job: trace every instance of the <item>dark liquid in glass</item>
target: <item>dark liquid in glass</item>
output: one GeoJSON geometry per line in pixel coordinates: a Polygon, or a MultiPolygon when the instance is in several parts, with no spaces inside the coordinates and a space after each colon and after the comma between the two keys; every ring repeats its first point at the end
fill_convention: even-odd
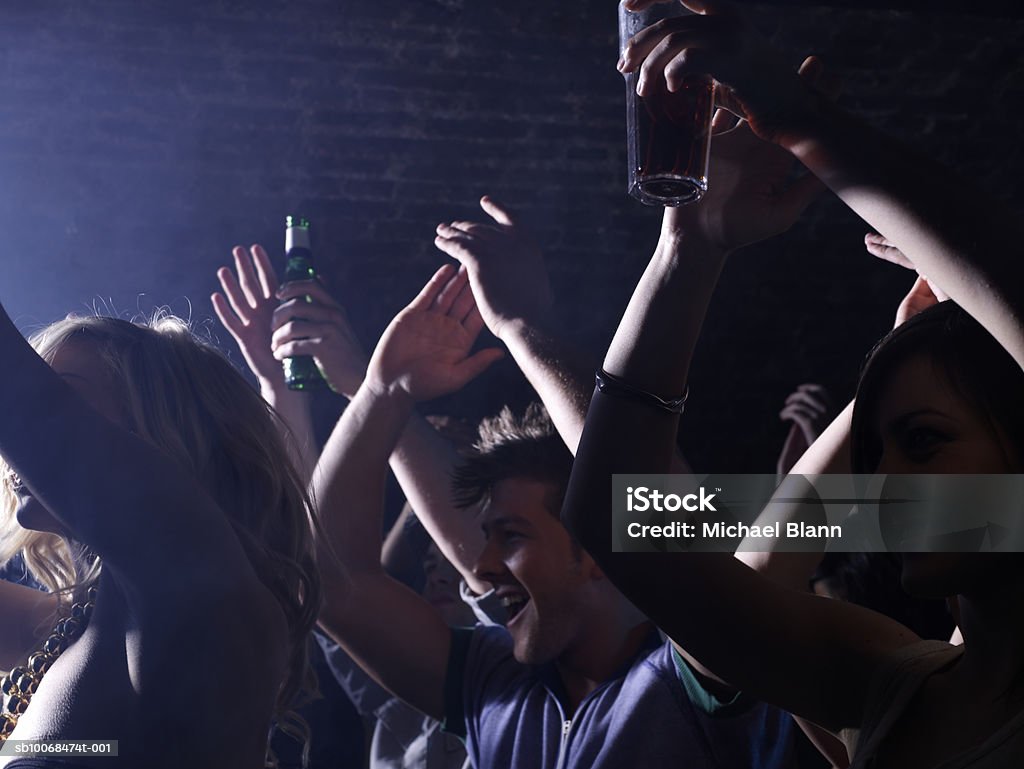
{"type": "Polygon", "coordinates": [[[698,199],[707,188],[706,169],[710,138],[710,115],[713,98],[713,84],[709,78],[692,78],[684,82],[678,91],[669,94],[662,81],[656,90],[645,97],[636,96],[636,157],[631,159],[636,169],[636,183],[629,192],[646,203],[682,203],[698,199]]]}

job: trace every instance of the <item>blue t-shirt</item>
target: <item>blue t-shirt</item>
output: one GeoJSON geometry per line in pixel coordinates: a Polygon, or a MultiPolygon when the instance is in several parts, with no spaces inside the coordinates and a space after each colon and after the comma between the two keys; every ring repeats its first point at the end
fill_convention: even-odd
{"type": "Polygon", "coordinates": [[[780,769],[793,766],[793,721],[785,712],[738,696],[728,703],[719,702],[703,689],[685,662],[675,656],[670,642],[662,641],[655,633],[629,666],[586,697],[569,720],[559,695],[561,684],[553,665],[534,667],[521,664],[513,658],[511,638],[504,628],[491,627],[455,632],[446,679],[446,729],[464,737],[472,764],[479,769],[707,769],[780,769]]]}

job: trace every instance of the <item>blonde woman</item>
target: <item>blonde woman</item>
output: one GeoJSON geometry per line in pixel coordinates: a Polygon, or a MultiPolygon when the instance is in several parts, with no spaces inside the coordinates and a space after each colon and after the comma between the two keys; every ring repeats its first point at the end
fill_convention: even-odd
{"type": "MultiPolygon", "coordinates": [[[[192,336],[185,322],[168,316],[143,325],[110,318],[70,318],[51,325],[27,343],[0,309],[0,355],[6,363],[1,385],[0,453],[4,461],[0,534],[0,564],[21,552],[32,575],[48,589],[45,593],[10,584],[0,584],[0,669],[12,672],[2,681],[4,713],[0,727],[7,740],[118,740],[120,766],[256,768],[268,765],[267,744],[272,722],[301,733],[302,725],[290,717],[290,705],[308,676],[305,641],[319,609],[319,583],[312,555],[308,497],[288,458],[271,411],[224,358],[192,336]]],[[[0,758],[0,768],[112,766],[110,757],[61,757],[38,753],[35,757],[0,758]]]]}

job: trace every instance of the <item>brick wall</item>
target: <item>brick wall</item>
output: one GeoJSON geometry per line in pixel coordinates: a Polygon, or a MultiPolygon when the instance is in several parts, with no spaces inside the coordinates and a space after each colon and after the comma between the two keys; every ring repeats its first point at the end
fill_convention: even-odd
{"type": "MultiPolygon", "coordinates": [[[[441,261],[431,242],[438,221],[477,216],[476,199],[486,191],[517,206],[545,245],[566,328],[596,363],[655,241],[659,216],[623,194],[622,80],[615,70],[615,4],[458,0],[136,2],[132,0],[12,3],[0,28],[0,221],[6,240],[1,297],[23,328],[102,301],[123,312],[163,305],[207,319],[215,272],[235,242],[261,241],[279,250],[284,213],[304,211],[314,222],[316,252],[331,286],[347,306],[367,345],[441,261]]],[[[862,254],[863,226],[833,198],[823,198],[790,234],[733,257],[725,273],[696,363],[685,444],[698,469],[769,470],[784,432],[774,416],[790,388],[803,380],[825,381],[840,399],[849,396],[862,352],[884,331],[909,277],[862,254]]],[[[1011,17],[758,5],[750,5],[758,24],[799,61],[806,52],[820,53],[846,80],[845,102],[875,123],[944,158],[980,184],[1013,200],[1024,125],[1024,20],[1011,17]]],[[[510,364],[501,364],[461,398],[437,407],[475,416],[528,396],[510,364]]],[[[317,405],[326,424],[339,405],[327,396],[317,405]]]]}

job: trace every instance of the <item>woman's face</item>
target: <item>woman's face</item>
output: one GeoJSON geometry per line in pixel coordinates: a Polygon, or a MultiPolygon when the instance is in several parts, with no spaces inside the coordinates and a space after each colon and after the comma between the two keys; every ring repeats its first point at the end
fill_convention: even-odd
{"type": "Polygon", "coordinates": [[[955,473],[964,474],[1002,473],[1016,472],[1007,450],[1008,442],[1000,438],[975,408],[958,394],[939,367],[928,357],[921,355],[910,358],[897,367],[882,390],[871,428],[883,449],[876,472],[887,474],[955,473]]]}
{"type": "MultiPolygon", "coordinates": [[[[87,340],[75,340],[64,343],[57,349],[50,364],[54,371],[87,403],[103,416],[115,423],[127,428],[127,419],[113,384],[101,363],[95,343],[87,340]]],[[[63,536],[68,534],[61,522],[46,509],[23,484],[17,492],[18,502],[16,512],[19,525],[28,529],[53,533],[63,536]]],[[[47,436],[47,440],[61,440],[62,436],[47,436]]]]}
{"type": "MultiPolygon", "coordinates": [[[[1019,472],[1022,464],[1013,454],[1009,441],[998,435],[989,422],[953,388],[939,366],[925,355],[910,358],[896,368],[881,391],[876,412],[867,425],[882,451],[875,472],[883,475],[949,474],[969,475],[1019,472]]],[[[904,588],[914,596],[941,597],[967,591],[988,573],[1000,558],[985,554],[944,552],[909,552],[904,554],[902,580],[904,588]]]]}

